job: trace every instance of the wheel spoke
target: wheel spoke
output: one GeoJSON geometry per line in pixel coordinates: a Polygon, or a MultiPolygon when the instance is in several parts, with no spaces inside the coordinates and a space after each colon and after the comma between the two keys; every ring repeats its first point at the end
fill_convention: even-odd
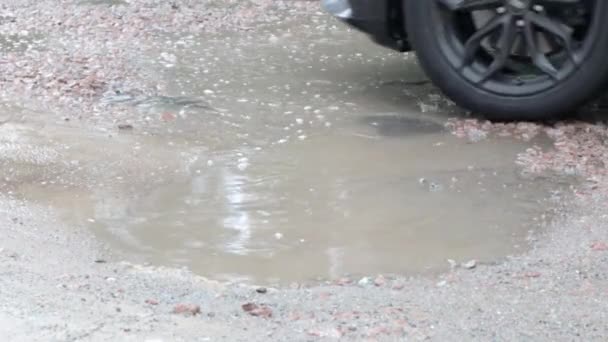
{"type": "Polygon", "coordinates": [[[436,0],[441,4],[445,6],[449,9],[453,11],[472,11],[479,10],[496,8],[502,6],[503,2],[500,0],[436,0]]]}
{"type": "Polygon", "coordinates": [[[465,67],[473,61],[476,54],[481,47],[481,44],[484,39],[498,30],[499,30],[502,25],[504,25],[505,17],[496,16],[492,19],[485,25],[472,35],[466,42],[464,46],[464,55],[462,63],[461,68],[465,67]]]}
{"type": "Polygon", "coordinates": [[[499,51],[494,55],[494,59],[479,81],[478,83],[483,83],[495,74],[503,69],[506,65],[508,61],[518,34],[515,24],[515,19],[511,16],[505,16],[502,21],[502,29],[500,37],[499,36],[497,47],[499,51]]]}
{"type": "Polygon", "coordinates": [[[558,72],[554,66],[544,53],[540,50],[536,41],[536,37],[534,29],[533,24],[530,20],[526,20],[526,24],[524,28],[524,33],[527,49],[529,53],[533,63],[539,70],[553,78],[553,79],[558,80],[558,72]]]}
{"type": "Polygon", "coordinates": [[[557,37],[558,41],[562,44],[572,62],[578,65],[578,61],[574,52],[572,48],[572,38],[573,30],[568,26],[562,23],[558,22],[552,20],[548,17],[536,14],[536,13],[531,12],[527,14],[527,16],[529,21],[535,26],[539,28],[548,34],[557,37]]]}

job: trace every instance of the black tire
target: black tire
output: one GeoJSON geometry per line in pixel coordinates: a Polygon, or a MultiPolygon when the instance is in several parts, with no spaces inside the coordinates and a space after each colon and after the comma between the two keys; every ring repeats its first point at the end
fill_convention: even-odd
{"type": "MultiPolygon", "coordinates": [[[[450,98],[460,106],[493,120],[511,120],[515,119],[538,120],[571,113],[602,91],[608,79],[608,33],[608,19],[608,1],[600,0],[593,4],[595,12],[589,15],[592,19],[586,32],[592,39],[584,43],[585,51],[580,60],[572,59],[571,72],[562,79],[545,75],[556,83],[551,86],[532,92],[517,93],[496,91],[468,79],[463,72],[465,58],[460,68],[455,66],[452,55],[446,53],[445,40],[447,36],[445,18],[438,14],[446,10],[440,0],[404,0],[404,13],[408,36],[422,66],[432,81],[450,98]]],[[[514,51],[513,45],[504,45],[510,47],[504,50],[514,51]]],[[[480,43],[476,43],[476,51],[480,49],[480,43]]],[[[521,78],[517,77],[517,86],[521,82],[521,78]]],[[[505,8],[501,8],[497,13],[501,13],[505,8]]],[[[469,45],[463,43],[464,49],[469,45]]],[[[497,86],[493,89],[503,89],[497,86]]]]}

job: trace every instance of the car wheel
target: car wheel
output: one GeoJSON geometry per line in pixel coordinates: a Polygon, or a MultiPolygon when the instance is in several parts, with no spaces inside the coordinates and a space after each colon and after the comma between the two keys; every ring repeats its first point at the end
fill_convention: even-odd
{"type": "Polygon", "coordinates": [[[542,119],[552,115],[565,114],[588,101],[602,89],[608,77],[608,1],[604,0],[404,0],[404,9],[407,32],[422,67],[438,87],[456,103],[472,111],[480,113],[491,119],[542,119]]]}

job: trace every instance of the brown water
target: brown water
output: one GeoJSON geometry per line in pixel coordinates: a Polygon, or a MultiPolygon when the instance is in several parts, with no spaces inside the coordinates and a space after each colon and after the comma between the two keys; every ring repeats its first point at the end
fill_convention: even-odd
{"type": "Polygon", "coordinates": [[[137,113],[131,120],[134,130],[91,130],[46,122],[33,114],[0,127],[0,154],[6,175],[3,187],[15,195],[56,206],[68,223],[87,226],[120,257],[170,266],[184,266],[211,278],[245,278],[260,282],[335,278],[346,274],[423,273],[446,269],[447,259],[495,261],[526,248],[529,233],[541,228],[537,223],[547,208],[544,200],[556,183],[520,179],[514,157],[530,145],[507,139],[489,140],[475,144],[456,139],[442,129],[446,116],[459,113],[429,85],[410,85],[424,77],[413,61],[370,44],[364,37],[334,26],[333,22],[317,17],[304,24],[260,30],[254,34],[205,37],[161,37],[158,51],[148,51],[138,64],[171,83],[164,96],[146,97],[128,93],[111,93],[103,100],[109,104],[133,106],[137,113]],[[168,113],[171,120],[158,120],[168,113]]]}

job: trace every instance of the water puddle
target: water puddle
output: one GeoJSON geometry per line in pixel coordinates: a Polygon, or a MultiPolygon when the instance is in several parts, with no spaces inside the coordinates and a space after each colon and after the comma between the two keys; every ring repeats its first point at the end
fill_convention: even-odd
{"type": "Polygon", "coordinates": [[[184,266],[204,276],[223,279],[244,278],[257,282],[294,281],[379,273],[419,274],[445,270],[448,259],[494,261],[525,249],[530,232],[540,229],[549,193],[557,183],[521,179],[514,163],[516,155],[531,144],[505,139],[492,139],[472,145],[453,137],[442,129],[447,113],[454,109],[427,84],[415,63],[378,48],[362,37],[318,19],[286,29],[217,37],[164,37],[159,49],[142,57],[141,66],[169,83],[167,94],[152,96],[132,92],[110,91],[104,97],[105,104],[130,106],[135,110],[122,129],[89,131],[82,128],[41,124],[33,128],[29,122],[0,124],[0,166],[9,171],[2,190],[56,207],[69,223],[88,227],[121,258],[172,266],[184,266]]]}
{"type": "MultiPolygon", "coordinates": [[[[78,181],[31,183],[18,184],[13,190],[22,196],[47,203],[59,209],[70,223],[89,226],[100,238],[116,250],[156,264],[187,267],[200,274],[222,279],[245,278],[260,282],[335,278],[347,274],[395,273],[406,274],[435,272],[447,268],[446,259],[492,261],[526,249],[528,234],[541,228],[537,221],[545,214],[545,199],[555,184],[521,179],[513,163],[516,154],[525,148],[525,144],[506,140],[467,144],[440,131],[420,133],[407,138],[381,135],[380,125],[363,125],[358,123],[337,133],[284,143],[265,150],[245,150],[219,154],[195,153],[184,146],[164,147],[157,137],[138,138],[126,136],[104,144],[113,146],[96,152],[97,156],[86,160],[86,151],[92,152],[101,143],[89,137],[79,141],[63,132],[55,146],[63,146],[61,154],[39,153],[49,159],[66,158],[77,160],[72,168],[101,168],[88,187],[78,181]],[[128,145],[139,145],[149,152],[146,163],[129,160],[128,145]],[[169,158],[171,151],[189,151],[198,158],[181,157],[169,158]],[[113,163],[94,162],[99,158],[108,158],[113,163]]],[[[58,171],[54,179],[67,179],[70,172],[58,171]]],[[[30,136],[29,141],[44,138],[30,136]]],[[[371,123],[381,122],[381,116],[371,123]]]]}

